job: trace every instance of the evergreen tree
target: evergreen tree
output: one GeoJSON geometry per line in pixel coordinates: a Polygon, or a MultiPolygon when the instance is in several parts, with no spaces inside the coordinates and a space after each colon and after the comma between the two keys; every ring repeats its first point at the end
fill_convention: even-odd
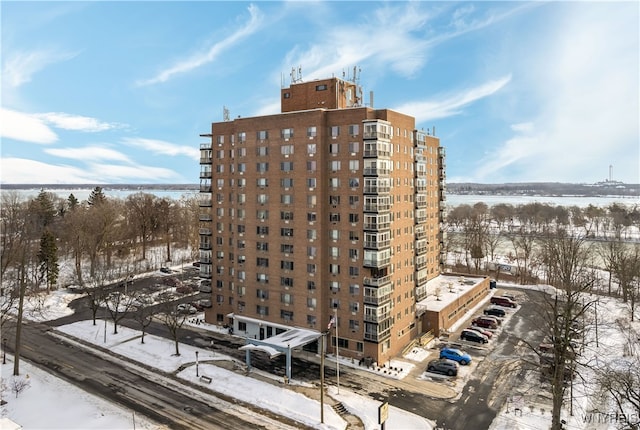
{"type": "Polygon", "coordinates": [[[76,209],[79,203],[78,199],[75,197],[73,193],[71,193],[68,198],[67,200],[70,211],[76,209]]]}
{"type": "Polygon", "coordinates": [[[34,214],[36,215],[37,219],[38,225],[44,228],[51,225],[53,222],[56,212],[53,200],[53,196],[51,193],[41,190],[35,200],[34,214]]]}
{"type": "Polygon", "coordinates": [[[41,238],[40,247],[38,254],[39,267],[41,279],[46,280],[47,286],[47,291],[50,291],[52,287],[56,285],[59,273],[56,239],[54,235],[47,229],[44,232],[41,238]]]}
{"type": "Polygon", "coordinates": [[[103,191],[102,187],[96,186],[92,191],[88,199],[88,202],[89,206],[98,206],[105,202],[106,201],[106,197],[103,191]]]}

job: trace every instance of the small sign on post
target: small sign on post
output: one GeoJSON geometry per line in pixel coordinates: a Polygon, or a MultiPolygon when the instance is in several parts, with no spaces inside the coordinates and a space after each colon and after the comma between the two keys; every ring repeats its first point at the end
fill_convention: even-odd
{"type": "Polygon", "coordinates": [[[385,423],[388,418],[388,402],[384,402],[379,406],[378,411],[378,422],[381,426],[381,430],[385,430],[385,423]]]}

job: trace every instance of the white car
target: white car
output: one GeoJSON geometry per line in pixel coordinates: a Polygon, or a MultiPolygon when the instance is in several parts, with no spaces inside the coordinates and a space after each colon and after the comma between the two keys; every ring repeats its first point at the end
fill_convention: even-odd
{"type": "Polygon", "coordinates": [[[180,304],[177,306],[177,310],[179,313],[192,314],[193,314],[197,313],[197,309],[191,305],[187,303],[182,303],[184,304],[180,304]]]}

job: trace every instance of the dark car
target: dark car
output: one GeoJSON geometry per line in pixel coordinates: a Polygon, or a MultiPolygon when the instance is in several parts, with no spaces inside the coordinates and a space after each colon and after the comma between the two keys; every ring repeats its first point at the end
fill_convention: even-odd
{"type": "Polygon", "coordinates": [[[488,338],[484,335],[474,330],[463,329],[460,335],[460,338],[467,341],[481,343],[483,344],[488,343],[488,338]]]}
{"type": "Polygon", "coordinates": [[[485,317],[478,317],[472,320],[472,325],[484,328],[495,329],[497,329],[497,323],[495,320],[485,317]]]}
{"type": "Polygon", "coordinates": [[[161,267],[160,270],[160,272],[169,274],[172,273],[171,269],[167,267],[161,267]]]}
{"type": "Polygon", "coordinates": [[[491,297],[490,302],[495,305],[507,307],[516,308],[518,305],[515,301],[510,298],[502,296],[493,296],[495,297],[491,297]]]}
{"type": "Polygon", "coordinates": [[[501,308],[493,306],[492,306],[485,309],[484,309],[483,313],[486,315],[494,316],[499,317],[504,317],[506,314],[505,310],[501,308]]]}
{"type": "Polygon", "coordinates": [[[427,371],[429,372],[445,374],[449,376],[456,376],[458,372],[459,363],[449,359],[444,358],[432,360],[428,364],[427,371]]]}
{"type": "Polygon", "coordinates": [[[485,336],[489,339],[491,339],[493,335],[493,334],[491,331],[484,329],[480,327],[474,326],[470,326],[472,327],[467,327],[466,330],[472,330],[484,335],[485,336]]]}

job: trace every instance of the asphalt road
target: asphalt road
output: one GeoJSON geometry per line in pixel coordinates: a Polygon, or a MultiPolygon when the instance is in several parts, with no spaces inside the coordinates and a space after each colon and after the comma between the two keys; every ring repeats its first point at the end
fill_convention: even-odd
{"type": "MultiPolygon", "coordinates": [[[[269,416],[269,411],[248,411],[247,420],[210,405],[204,398],[200,399],[190,393],[184,382],[167,383],[166,376],[164,380],[155,377],[149,372],[106,359],[99,353],[94,353],[54,335],[50,327],[44,324],[30,323],[23,326],[23,338],[22,357],[83,389],[145,416],[160,424],[172,429],[258,429],[270,429],[276,422],[280,428],[304,428],[300,424],[280,417],[269,416]]],[[[235,402],[231,405],[235,411],[243,406],[235,402]]],[[[13,340],[9,335],[8,345],[12,344],[13,340]]]]}

